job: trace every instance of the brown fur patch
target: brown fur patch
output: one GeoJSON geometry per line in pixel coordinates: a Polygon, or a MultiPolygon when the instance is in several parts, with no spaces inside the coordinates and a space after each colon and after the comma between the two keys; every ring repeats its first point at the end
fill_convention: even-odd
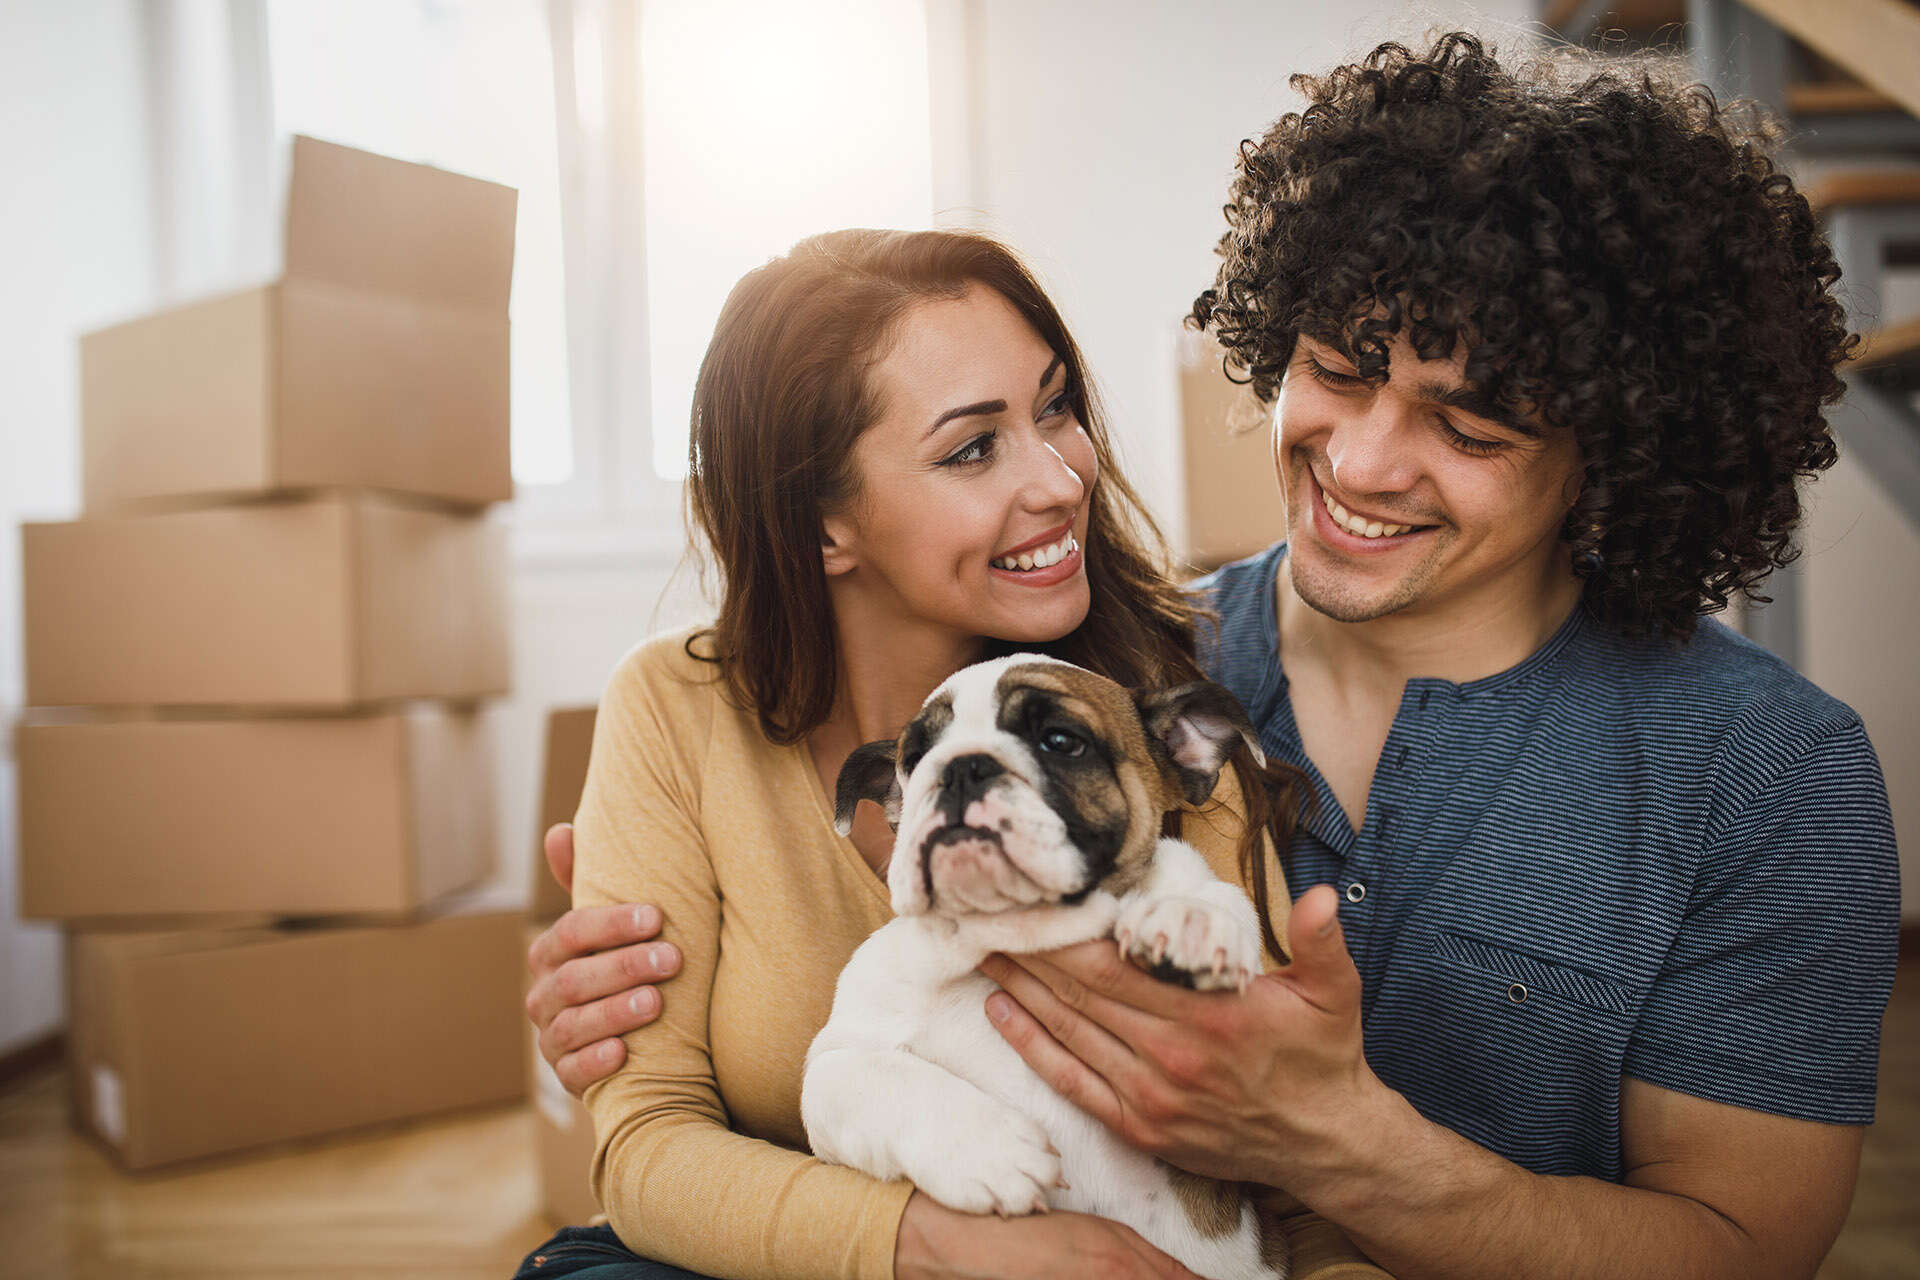
{"type": "Polygon", "coordinates": [[[1159,834],[1162,814],[1179,804],[1154,759],[1131,696],[1116,683],[1078,667],[1037,662],[1011,667],[1002,675],[996,695],[1004,706],[1023,688],[1049,693],[1062,710],[1098,731],[1113,757],[1118,791],[1105,795],[1076,795],[1084,812],[1112,819],[1127,815],[1126,834],[1120,854],[1101,886],[1118,896],[1130,891],[1145,878],[1159,834]]]}
{"type": "Polygon", "coordinates": [[[1204,1238],[1218,1238],[1233,1233],[1239,1226],[1243,1202],[1242,1191],[1238,1184],[1219,1182],[1170,1165],[1165,1165],[1171,1186],[1197,1233],[1204,1238]]]}

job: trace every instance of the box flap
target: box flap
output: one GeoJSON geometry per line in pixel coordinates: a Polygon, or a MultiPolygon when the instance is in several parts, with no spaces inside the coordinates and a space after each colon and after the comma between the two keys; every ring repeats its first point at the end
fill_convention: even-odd
{"type": "Polygon", "coordinates": [[[366,293],[409,297],[449,306],[507,308],[512,273],[517,191],[510,187],[298,135],[294,138],[286,215],[285,270],[287,278],[318,281],[366,293]]]}

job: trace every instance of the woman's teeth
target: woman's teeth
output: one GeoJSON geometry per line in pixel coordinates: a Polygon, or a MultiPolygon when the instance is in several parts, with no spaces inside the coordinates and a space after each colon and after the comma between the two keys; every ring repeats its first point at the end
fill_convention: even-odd
{"type": "Polygon", "coordinates": [[[1049,567],[1058,563],[1079,547],[1074,535],[1070,533],[1057,543],[1030,551],[1001,557],[991,561],[992,566],[1006,571],[1029,571],[1049,567]]]}
{"type": "Polygon", "coordinates": [[[1398,535],[1412,530],[1417,526],[1401,524],[1386,524],[1376,521],[1369,521],[1351,514],[1322,490],[1323,503],[1330,516],[1340,527],[1357,536],[1372,538],[1398,535]]]}

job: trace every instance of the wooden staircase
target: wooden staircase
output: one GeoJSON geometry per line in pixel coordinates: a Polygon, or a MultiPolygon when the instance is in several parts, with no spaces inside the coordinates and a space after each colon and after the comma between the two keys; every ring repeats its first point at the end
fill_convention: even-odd
{"type": "MultiPolygon", "coordinates": [[[[1847,367],[1848,396],[1831,417],[1844,454],[1864,469],[1911,528],[1920,524],[1920,315],[1883,314],[1890,272],[1920,266],[1920,3],[1898,0],[1548,0],[1540,6],[1543,23],[1570,43],[1606,49],[1685,49],[1701,79],[1722,98],[1752,98],[1784,120],[1789,128],[1788,168],[1819,167],[1821,175],[1803,185],[1810,203],[1824,222],[1842,272],[1841,292],[1852,327],[1866,337],[1858,357],[1847,367]]],[[[1793,662],[1802,659],[1803,568],[1796,566],[1769,579],[1772,606],[1748,612],[1748,632],[1793,662]]]]}

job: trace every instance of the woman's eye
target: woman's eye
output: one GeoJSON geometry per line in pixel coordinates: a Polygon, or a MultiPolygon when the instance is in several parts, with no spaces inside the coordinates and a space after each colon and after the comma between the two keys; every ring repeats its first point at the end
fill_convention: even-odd
{"type": "Polygon", "coordinates": [[[1042,732],[1039,738],[1039,745],[1044,752],[1070,757],[1080,756],[1084,751],[1086,744],[1078,735],[1062,729],[1049,729],[1042,732]]]}
{"type": "Polygon", "coordinates": [[[1073,410],[1072,396],[1070,391],[1064,391],[1045,406],[1041,414],[1041,420],[1048,420],[1069,413],[1073,410]]]}
{"type": "Polygon", "coordinates": [[[940,462],[940,466],[957,466],[984,461],[992,455],[995,437],[995,433],[988,432],[974,438],[940,462]]]}

